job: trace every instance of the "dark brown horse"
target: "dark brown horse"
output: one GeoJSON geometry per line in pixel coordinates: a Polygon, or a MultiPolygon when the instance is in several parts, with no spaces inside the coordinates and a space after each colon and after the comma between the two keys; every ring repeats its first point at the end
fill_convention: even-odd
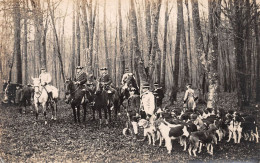
{"type": "Polygon", "coordinates": [[[70,103],[73,110],[74,119],[75,123],[80,123],[80,106],[82,106],[84,110],[84,115],[83,120],[85,123],[86,119],[86,111],[87,103],[89,102],[88,97],[89,99],[90,95],[88,91],[85,87],[84,85],[78,85],[74,84],[74,83],[71,79],[67,79],[65,83],[65,101],[66,103],[70,103]]]}

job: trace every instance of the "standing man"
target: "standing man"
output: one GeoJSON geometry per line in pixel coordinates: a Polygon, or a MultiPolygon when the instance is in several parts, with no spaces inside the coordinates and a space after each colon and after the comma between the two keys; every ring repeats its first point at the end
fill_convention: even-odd
{"type": "Polygon", "coordinates": [[[154,94],[150,91],[149,90],[149,83],[144,83],[143,86],[143,92],[141,96],[141,109],[142,107],[146,115],[146,119],[149,120],[152,115],[154,114],[155,108],[155,98],[154,94]]]}
{"type": "Polygon", "coordinates": [[[191,89],[191,84],[187,84],[186,87],[187,89],[185,93],[184,100],[184,105],[186,102],[187,108],[188,109],[192,109],[194,112],[195,107],[196,109],[196,104],[194,98],[195,100],[195,96],[194,91],[195,90],[191,89]]]}
{"type": "Polygon", "coordinates": [[[154,83],[155,88],[153,92],[155,96],[156,100],[156,104],[157,110],[160,109],[162,109],[162,101],[164,97],[164,93],[163,92],[162,87],[160,87],[158,83],[154,83]]]}
{"type": "Polygon", "coordinates": [[[139,117],[140,101],[140,96],[134,93],[136,92],[135,88],[131,88],[129,91],[130,93],[130,97],[128,99],[128,104],[127,109],[126,107],[127,113],[128,121],[130,121],[133,127],[134,135],[134,139],[137,139],[138,129],[138,124],[137,122],[139,117]]]}

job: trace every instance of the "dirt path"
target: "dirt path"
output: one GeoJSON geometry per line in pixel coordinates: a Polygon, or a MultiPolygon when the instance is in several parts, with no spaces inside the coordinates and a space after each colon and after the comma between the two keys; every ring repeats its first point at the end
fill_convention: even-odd
{"type": "Polygon", "coordinates": [[[201,161],[209,161],[216,160],[221,162],[226,161],[243,161],[258,162],[260,158],[259,154],[260,152],[259,144],[244,141],[240,144],[226,143],[225,141],[218,144],[214,150],[214,156],[208,155],[204,149],[202,153],[197,158],[189,156],[187,151],[182,151],[182,147],[175,141],[173,141],[173,151],[171,155],[167,154],[166,148],[158,147],[158,142],[156,146],[149,146],[147,141],[143,142],[134,142],[130,139],[126,139],[122,134],[122,130],[124,126],[124,120],[113,123],[113,127],[98,129],[97,122],[90,122],[90,112],[88,109],[88,120],[86,124],[74,124],[72,117],[72,111],[68,105],[63,104],[58,107],[59,116],[56,122],[50,121],[50,113],[48,114],[49,120],[48,125],[44,125],[42,113],[38,125],[34,125],[35,116],[31,111],[27,110],[26,114],[20,114],[17,106],[6,106],[0,105],[0,158],[6,162],[65,162],[80,162],[84,161],[89,162],[147,162],[154,161],[173,162],[201,161]]]}

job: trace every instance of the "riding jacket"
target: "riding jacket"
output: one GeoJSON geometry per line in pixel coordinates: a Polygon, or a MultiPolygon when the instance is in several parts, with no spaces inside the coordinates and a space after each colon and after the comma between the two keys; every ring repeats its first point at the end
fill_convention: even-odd
{"type": "Polygon", "coordinates": [[[164,94],[162,89],[160,88],[156,89],[153,91],[153,92],[156,98],[156,103],[157,107],[161,107],[162,105],[162,101],[164,97],[164,94]]]}
{"type": "MultiPolygon", "coordinates": [[[[127,80],[130,75],[133,75],[133,73],[125,73],[122,78],[121,83],[123,86],[125,84],[127,80]]],[[[135,78],[134,75],[133,78],[135,78]]]]}
{"type": "Polygon", "coordinates": [[[104,74],[103,73],[99,79],[99,82],[102,83],[107,84],[105,85],[110,85],[112,82],[112,80],[109,74],[105,73],[104,74]]]}
{"type": "Polygon", "coordinates": [[[141,108],[142,106],[146,114],[148,114],[153,115],[153,114],[155,110],[155,97],[152,92],[149,91],[145,92],[141,95],[141,108]]]}
{"type": "Polygon", "coordinates": [[[79,82],[80,85],[82,85],[86,83],[87,81],[87,74],[83,71],[82,71],[76,74],[76,81],[79,82]]]}
{"type": "Polygon", "coordinates": [[[41,85],[49,84],[51,82],[52,78],[50,74],[51,73],[46,72],[42,72],[44,73],[41,73],[39,77],[41,82],[41,85]]]}

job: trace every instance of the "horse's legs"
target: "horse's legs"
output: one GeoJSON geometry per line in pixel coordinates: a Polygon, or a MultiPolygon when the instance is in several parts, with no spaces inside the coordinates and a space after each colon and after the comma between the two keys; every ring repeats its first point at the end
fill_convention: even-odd
{"type": "Polygon", "coordinates": [[[95,119],[95,107],[93,106],[91,106],[93,119],[92,118],[93,122],[95,119]]]}
{"type": "MultiPolygon", "coordinates": [[[[107,112],[110,112],[110,116],[111,116],[111,111],[110,111],[110,108],[107,107],[107,106],[104,106],[103,110],[104,109],[104,113],[105,113],[105,120],[107,125],[108,124],[108,120],[107,120],[107,112]],[[108,110],[109,110],[109,111],[108,110]]],[[[111,117],[110,117],[111,118],[111,117]]]]}
{"type": "Polygon", "coordinates": [[[84,112],[83,122],[87,121],[86,120],[86,107],[87,109],[86,104],[87,103],[83,104],[83,108],[84,112]]]}
{"type": "MultiPolygon", "coordinates": [[[[108,116],[109,119],[109,122],[111,122],[111,107],[107,107],[108,113],[109,118],[108,116]]],[[[114,109],[115,109],[115,108],[114,107],[114,109]]]]}
{"type": "Polygon", "coordinates": [[[77,113],[78,123],[80,123],[80,105],[78,105],[77,108],[77,113]]]}
{"type": "MultiPolygon", "coordinates": [[[[101,124],[99,124],[101,128],[102,120],[102,113],[101,112],[102,108],[100,107],[98,107],[99,115],[99,122],[101,124]]],[[[106,118],[106,113],[105,116],[106,118]]]]}
{"type": "Polygon", "coordinates": [[[43,110],[43,111],[45,119],[45,124],[47,124],[47,112],[46,114],[47,104],[45,103],[42,104],[43,110]]]}
{"type": "Polygon", "coordinates": [[[52,118],[53,120],[57,120],[57,105],[55,101],[53,101],[51,105],[52,111],[52,118]]]}
{"type": "Polygon", "coordinates": [[[56,122],[57,118],[57,104],[55,100],[54,105],[54,119],[56,122]]]}
{"type": "Polygon", "coordinates": [[[38,119],[38,117],[39,111],[37,110],[39,110],[38,105],[35,101],[35,105],[36,117],[36,123],[38,119]]]}
{"type": "Polygon", "coordinates": [[[76,114],[76,110],[75,105],[71,105],[71,106],[73,110],[73,114],[75,123],[77,123],[76,114]]]}

